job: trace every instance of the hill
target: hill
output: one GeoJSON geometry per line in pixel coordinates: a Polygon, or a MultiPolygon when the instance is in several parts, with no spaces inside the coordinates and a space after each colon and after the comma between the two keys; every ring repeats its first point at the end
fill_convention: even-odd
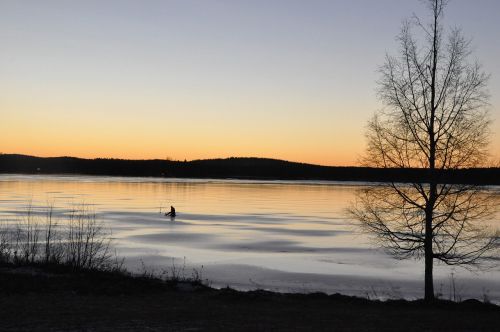
{"type": "MultiPolygon", "coordinates": [[[[153,160],[97,159],[87,159],[71,157],[50,157],[46,158],[15,154],[0,154],[0,173],[47,174],[71,174],[94,175],[127,176],[164,177],[189,178],[217,178],[297,180],[361,181],[378,182],[394,181],[399,182],[424,182],[428,175],[427,171],[423,169],[388,169],[361,167],[343,167],[323,166],[272,159],[260,158],[236,158],[195,160],[191,161],[153,160]]],[[[486,185],[500,185],[500,168],[484,168],[480,169],[465,169],[441,172],[440,177],[441,181],[448,183],[470,183],[486,185]]]]}

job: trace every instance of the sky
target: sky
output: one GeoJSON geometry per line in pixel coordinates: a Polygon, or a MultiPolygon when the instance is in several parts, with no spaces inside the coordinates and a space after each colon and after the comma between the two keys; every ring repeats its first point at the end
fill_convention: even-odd
{"type": "MultiPolygon", "coordinates": [[[[239,156],[266,157],[326,165],[356,165],[364,152],[366,123],[375,112],[383,107],[376,93],[379,66],[383,64],[386,53],[395,54],[397,49],[396,37],[403,21],[414,13],[426,18],[425,6],[419,0],[301,0],[175,0],[88,0],[84,1],[46,0],[0,0],[0,153],[18,153],[42,156],[63,156],[185,160],[239,156]]],[[[500,0],[452,0],[447,8],[444,26],[462,28],[465,35],[472,38],[473,54],[491,76],[489,83],[492,124],[491,148],[492,156],[500,161],[500,0]]]]}

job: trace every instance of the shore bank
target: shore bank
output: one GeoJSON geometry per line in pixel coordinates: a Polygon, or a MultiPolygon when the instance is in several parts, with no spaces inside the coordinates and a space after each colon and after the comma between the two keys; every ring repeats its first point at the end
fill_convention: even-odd
{"type": "Polygon", "coordinates": [[[0,268],[0,331],[43,331],[50,330],[79,331],[83,330],[102,331],[134,331],[138,330],[171,331],[219,331],[224,330],[257,331],[304,331],[349,330],[363,331],[384,330],[431,331],[465,331],[498,330],[500,326],[500,307],[475,300],[469,300],[458,303],[443,301],[427,304],[421,301],[394,300],[383,302],[341,295],[309,294],[289,294],[260,291],[241,292],[230,289],[214,289],[202,284],[199,280],[189,281],[170,280],[166,281],[148,276],[133,276],[125,272],[76,271],[60,266],[23,266],[5,265],[0,268]]]}

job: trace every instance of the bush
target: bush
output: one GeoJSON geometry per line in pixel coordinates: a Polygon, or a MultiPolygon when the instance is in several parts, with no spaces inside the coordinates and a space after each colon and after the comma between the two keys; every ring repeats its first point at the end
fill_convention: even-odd
{"type": "Polygon", "coordinates": [[[61,264],[69,266],[75,269],[92,269],[107,270],[115,268],[118,262],[110,252],[111,238],[111,232],[105,228],[103,223],[96,218],[96,214],[87,205],[83,203],[74,207],[67,216],[66,220],[59,222],[54,218],[53,206],[49,205],[43,213],[37,215],[34,211],[31,203],[26,207],[26,212],[16,225],[12,226],[5,223],[0,223],[0,263],[25,264],[41,263],[46,264],[61,264]]]}

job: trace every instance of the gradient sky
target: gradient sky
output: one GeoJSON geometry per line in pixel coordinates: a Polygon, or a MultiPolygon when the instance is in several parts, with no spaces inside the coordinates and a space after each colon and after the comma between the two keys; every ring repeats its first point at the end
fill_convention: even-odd
{"type": "MultiPolygon", "coordinates": [[[[366,122],[374,112],[382,107],[375,93],[378,67],[383,63],[386,52],[396,53],[396,39],[402,20],[416,13],[425,17],[425,8],[419,0],[242,1],[188,0],[167,1],[139,0],[32,1],[0,0],[0,152],[52,156],[192,159],[237,156],[258,156],[329,165],[354,165],[363,153],[366,122]]],[[[490,74],[491,114],[494,119],[491,152],[497,159],[500,155],[500,0],[451,0],[446,13],[446,25],[462,27],[465,34],[473,39],[474,53],[490,74]]]]}

